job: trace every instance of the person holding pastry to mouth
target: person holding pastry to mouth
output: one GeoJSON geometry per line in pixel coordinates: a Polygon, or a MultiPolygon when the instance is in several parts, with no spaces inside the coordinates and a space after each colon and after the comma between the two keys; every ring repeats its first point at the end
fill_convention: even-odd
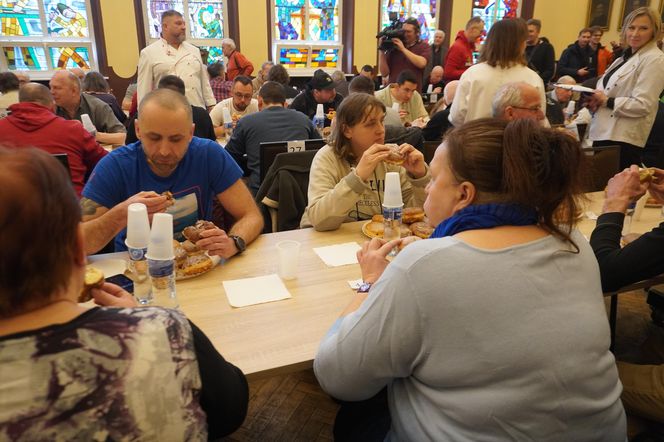
{"type": "Polygon", "coordinates": [[[311,166],[308,194],[308,204],[301,221],[301,227],[313,227],[320,231],[335,230],[344,222],[372,219],[373,215],[382,213],[382,206],[385,176],[386,172],[399,172],[403,199],[405,207],[421,207],[425,199],[425,188],[431,177],[422,153],[409,144],[398,145],[384,145],[385,133],[383,122],[385,114],[385,105],[373,96],[365,94],[355,94],[345,99],[337,111],[334,126],[328,144],[318,151],[311,166]]]}

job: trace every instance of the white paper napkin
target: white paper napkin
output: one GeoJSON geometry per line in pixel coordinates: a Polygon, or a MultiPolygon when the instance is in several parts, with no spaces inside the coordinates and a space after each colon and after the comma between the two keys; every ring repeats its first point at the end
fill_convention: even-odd
{"type": "Polygon", "coordinates": [[[277,274],[271,274],[263,276],[243,279],[224,281],[223,284],[227,298],[231,306],[236,307],[241,307],[291,298],[291,295],[277,274]]]}
{"type": "Polygon", "coordinates": [[[325,247],[313,248],[314,252],[320,257],[327,266],[334,267],[358,263],[356,253],[361,247],[357,242],[349,242],[325,247]]]}

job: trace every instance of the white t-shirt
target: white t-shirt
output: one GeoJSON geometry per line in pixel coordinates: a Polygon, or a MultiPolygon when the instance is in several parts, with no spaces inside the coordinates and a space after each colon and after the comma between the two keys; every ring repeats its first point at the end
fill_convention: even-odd
{"type": "Polygon", "coordinates": [[[210,114],[214,126],[220,126],[224,124],[223,111],[224,108],[228,109],[232,117],[236,116],[239,118],[249,114],[258,112],[258,102],[256,99],[252,99],[250,103],[244,111],[241,111],[235,108],[233,104],[233,98],[231,97],[218,102],[211,111],[210,114]]]}

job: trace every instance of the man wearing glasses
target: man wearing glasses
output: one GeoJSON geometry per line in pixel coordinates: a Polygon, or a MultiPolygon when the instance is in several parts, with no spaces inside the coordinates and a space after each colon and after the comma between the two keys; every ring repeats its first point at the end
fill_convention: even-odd
{"type": "Polygon", "coordinates": [[[537,120],[541,122],[545,121],[545,116],[541,100],[541,93],[533,86],[524,82],[514,82],[503,85],[495,94],[492,104],[492,109],[493,117],[497,118],[501,118],[509,121],[528,118],[537,120]]]}
{"type": "Polygon", "coordinates": [[[237,76],[233,81],[231,92],[231,97],[223,100],[214,106],[210,114],[213,123],[216,136],[220,138],[226,135],[224,127],[224,109],[228,109],[230,115],[233,121],[233,128],[240,117],[258,112],[258,101],[252,98],[253,92],[252,80],[248,77],[244,76],[237,76]]]}

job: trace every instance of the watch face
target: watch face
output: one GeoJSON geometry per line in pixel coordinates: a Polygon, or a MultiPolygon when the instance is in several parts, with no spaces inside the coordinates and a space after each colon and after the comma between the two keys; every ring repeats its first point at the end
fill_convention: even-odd
{"type": "Polygon", "coordinates": [[[233,235],[231,237],[233,240],[239,252],[243,252],[246,248],[246,244],[244,240],[241,237],[233,235]]]}

